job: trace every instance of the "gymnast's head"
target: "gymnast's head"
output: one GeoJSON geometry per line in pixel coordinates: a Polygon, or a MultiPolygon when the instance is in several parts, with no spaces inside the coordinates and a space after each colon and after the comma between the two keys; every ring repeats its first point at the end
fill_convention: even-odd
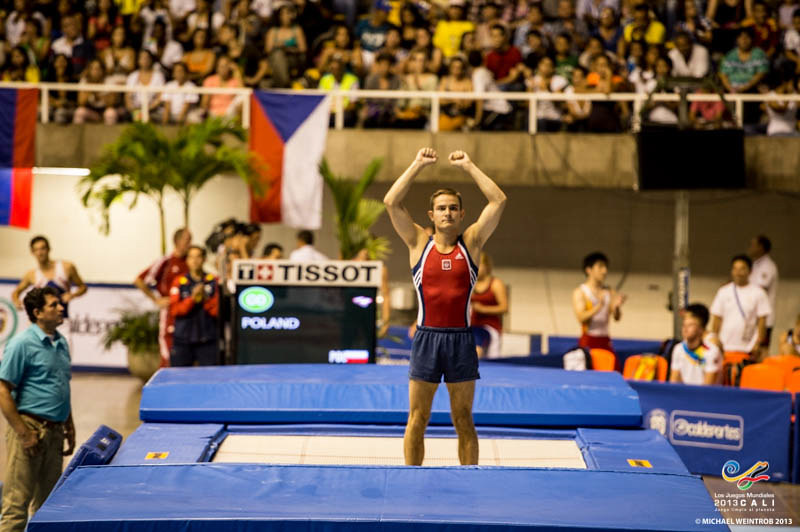
{"type": "Polygon", "coordinates": [[[447,232],[459,229],[465,213],[463,209],[462,198],[459,192],[451,188],[440,188],[431,195],[430,202],[430,209],[428,213],[429,218],[433,224],[435,232],[447,232]]]}

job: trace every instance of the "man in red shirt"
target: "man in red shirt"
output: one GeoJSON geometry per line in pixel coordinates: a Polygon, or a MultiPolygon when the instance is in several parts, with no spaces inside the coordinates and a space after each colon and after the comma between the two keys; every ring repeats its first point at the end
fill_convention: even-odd
{"type": "Polygon", "coordinates": [[[493,24],[490,29],[490,35],[493,49],[486,55],[486,66],[493,74],[497,84],[501,90],[524,90],[523,81],[523,69],[522,57],[519,49],[509,43],[508,32],[502,24],[493,24]]]}
{"type": "Polygon", "coordinates": [[[172,344],[172,334],[174,327],[174,320],[169,315],[168,309],[170,302],[169,294],[174,280],[179,276],[187,273],[188,269],[185,259],[191,243],[192,236],[187,227],[176,230],[173,236],[174,249],[172,254],[161,257],[139,274],[133,283],[139,289],[160,308],[159,337],[159,343],[162,360],[162,366],[168,366],[172,344]]]}

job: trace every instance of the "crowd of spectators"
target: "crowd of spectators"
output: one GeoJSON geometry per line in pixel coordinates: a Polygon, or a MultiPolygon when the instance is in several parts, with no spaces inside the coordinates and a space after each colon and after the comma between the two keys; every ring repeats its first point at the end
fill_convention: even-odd
{"type": "MultiPolygon", "coordinates": [[[[467,0],[86,0],[6,0],[0,13],[2,79],[6,81],[98,83],[156,87],[225,87],[475,91],[530,91],[576,93],[657,92],[677,90],[668,81],[675,77],[705,79],[709,82],[690,90],[735,93],[797,94],[800,69],[800,10],[796,0],[467,0]]],[[[241,102],[234,95],[151,94],[144,103],[138,93],[100,93],[77,90],[51,93],[50,118],[59,123],[135,120],[146,102],[152,119],[168,124],[202,120],[205,116],[237,116],[241,102]]],[[[633,111],[628,102],[597,101],[539,102],[537,113],[539,130],[613,132],[629,128],[633,111]]],[[[523,129],[528,114],[524,101],[443,99],[438,129],[523,129]]],[[[430,121],[430,102],[423,98],[392,100],[345,98],[346,126],[422,128],[430,121]]],[[[746,104],[743,122],[755,133],[797,134],[796,103],[746,104]]],[[[722,102],[693,103],[688,114],[695,127],[716,127],[732,121],[731,107],[722,102]]],[[[647,102],[641,118],[661,125],[678,122],[678,103],[647,102]]]]}

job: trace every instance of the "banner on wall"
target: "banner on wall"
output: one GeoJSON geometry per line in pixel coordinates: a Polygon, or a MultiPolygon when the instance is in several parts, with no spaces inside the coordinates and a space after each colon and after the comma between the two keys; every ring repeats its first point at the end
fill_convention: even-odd
{"type": "Polygon", "coordinates": [[[638,392],[642,411],[644,428],[657,430],[669,440],[691,473],[722,476],[723,467],[732,460],[745,469],[761,462],[769,463],[767,473],[772,481],[788,481],[790,477],[790,438],[792,399],[790,393],[774,392],[715,386],[694,386],[671,383],[629,381],[630,386],[638,392]]]}
{"type": "MultiPolygon", "coordinates": [[[[89,289],[86,294],[71,301],[69,305],[70,318],[58,329],[69,341],[73,367],[81,368],[118,369],[127,368],[127,351],[121,344],[115,344],[107,351],[102,344],[103,335],[119,318],[120,313],[125,310],[138,309],[145,310],[154,309],[153,303],[137,289],[129,285],[98,285],[88,284],[89,289]]],[[[26,329],[30,324],[24,310],[16,309],[10,299],[17,281],[0,281],[0,357],[7,342],[12,336],[26,329]]]]}

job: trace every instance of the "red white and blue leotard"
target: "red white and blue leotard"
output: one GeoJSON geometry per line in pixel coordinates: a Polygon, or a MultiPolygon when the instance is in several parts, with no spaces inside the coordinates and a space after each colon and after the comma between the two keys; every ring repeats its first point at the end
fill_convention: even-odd
{"type": "Polygon", "coordinates": [[[470,312],[470,297],[477,278],[478,268],[472,260],[460,235],[453,250],[448,254],[439,253],[431,236],[419,261],[412,269],[413,281],[416,289],[419,305],[417,325],[423,327],[446,328],[469,328],[470,312]]]}

